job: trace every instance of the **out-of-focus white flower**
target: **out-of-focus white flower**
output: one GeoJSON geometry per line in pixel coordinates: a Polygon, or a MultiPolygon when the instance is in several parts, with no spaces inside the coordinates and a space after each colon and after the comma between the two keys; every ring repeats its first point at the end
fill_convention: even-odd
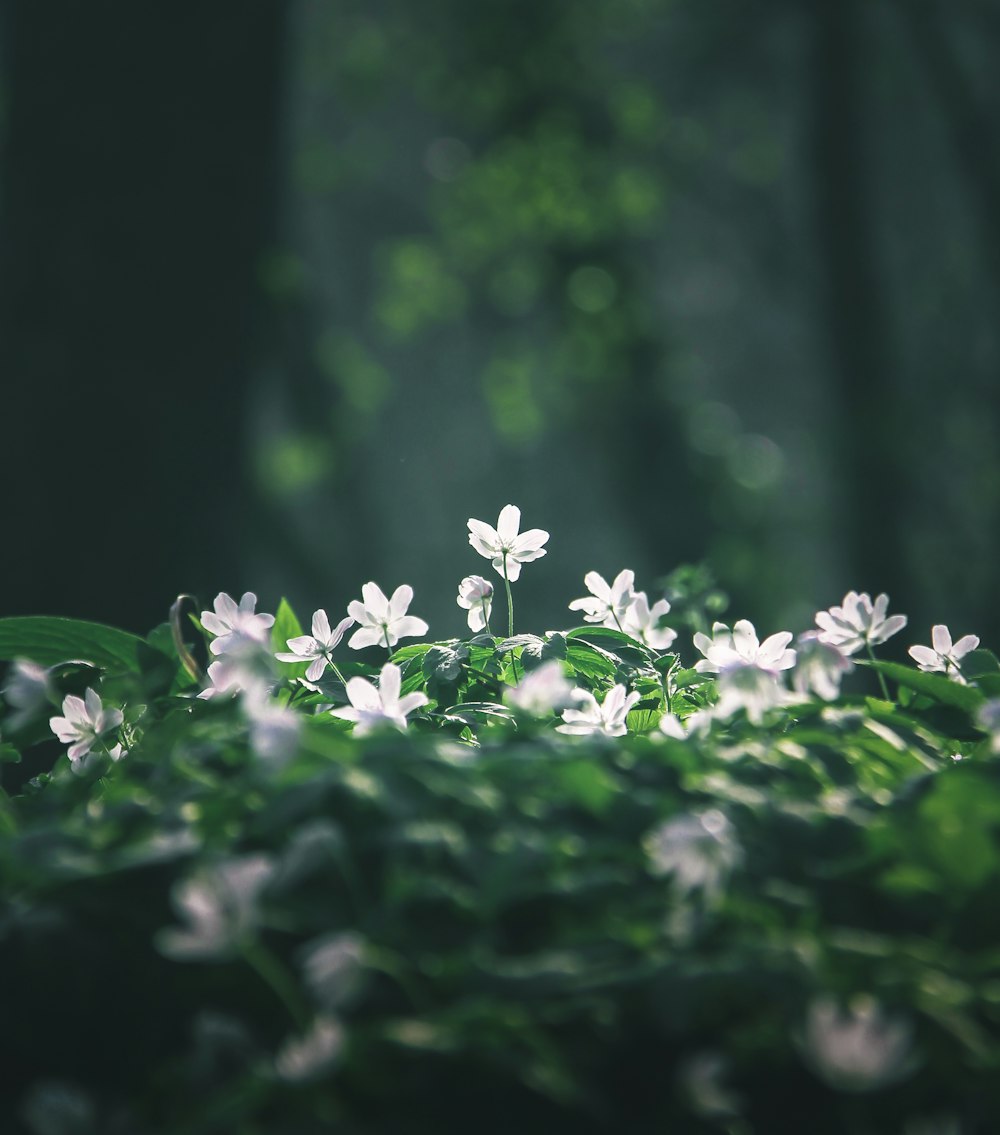
{"type": "Polygon", "coordinates": [[[643,642],[654,650],[665,650],[673,643],[677,636],[677,632],[671,628],[658,626],[659,620],[670,612],[670,603],[664,597],[657,601],[650,607],[647,595],[643,592],[636,592],[632,603],[626,611],[622,623],[622,628],[625,633],[643,642]]]}
{"type": "Polygon", "coordinates": [[[477,632],[486,629],[491,612],[491,607],[494,590],[492,583],[478,575],[471,575],[464,578],[459,585],[457,604],[468,612],[468,625],[472,631],[477,632]]]}
{"type": "Polygon", "coordinates": [[[663,735],[673,739],[683,740],[687,739],[688,734],[684,724],[680,718],[674,713],[664,713],[661,717],[657,725],[657,729],[663,735]]]}
{"type": "Polygon", "coordinates": [[[626,719],[628,713],[641,696],[637,691],[627,695],[624,685],[616,684],[606,694],[602,703],[598,703],[592,693],[582,690],[578,692],[577,699],[582,708],[577,709],[571,708],[565,709],[562,714],[563,724],[556,727],[559,732],[574,735],[590,735],[601,734],[612,737],[627,734],[626,719]]]}
{"type": "Polygon", "coordinates": [[[246,639],[241,647],[209,664],[206,675],[208,685],[196,696],[204,700],[221,696],[230,697],[245,694],[260,698],[264,698],[274,682],[272,656],[259,644],[252,644],[246,639]]]}
{"type": "Polygon", "coordinates": [[[527,715],[538,718],[545,717],[571,706],[580,699],[583,692],[574,688],[566,678],[561,663],[553,659],[543,663],[523,676],[517,686],[507,688],[504,693],[504,700],[507,705],[527,715]]]}
{"type": "Polygon", "coordinates": [[[51,700],[54,694],[47,668],[27,659],[16,659],[13,663],[3,690],[6,700],[15,711],[9,715],[7,721],[10,728],[16,730],[40,714],[43,709],[51,700]]]}
{"type": "Polygon", "coordinates": [[[723,1081],[728,1069],[728,1062],[722,1054],[710,1051],[697,1053],[682,1063],[678,1071],[678,1078],[694,1112],[707,1119],[732,1117],[738,1114],[744,1103],[739,1094],[726,1086],[723,1081]]]}
{"type": "Polygon", "coordinates": [[[951,633],[946,625],[937,624],[932,627],[932,647],[917,645],[909,647],[908,652],[917,663],[920,670],[930,672],[942,672],[956,681],[964,684],[965,680],[961,673],[961,659],[979,646],[980,638],[969,633],[953,643],[951,633]]]}
{"type": "Polygon", "coordinates": [[[778,675],[772,670],[753,663],[736,663],[724,667],[719,674],[717,681],[718,701],[714,711],[720,718],[727,718],[742,708],[750,721],[759,724],[768,710],[788,704],[789,694],[781,684],[778,675]]]}
{"type": "Polygon", "coordinates": [[[847,1008],[842,1009],[831,998],[820,998],[813,1001],[809,1008],[804,1037],[805,1054],[817,1073],[831,1086],[841,1091],[862,1092],[878,1088],[901,1078],[913,1069],[910,1025],[902,1020],[888,1016],[873,998],[855,997],[847,1008]]]}
{"type": "Polygon", "coordinates": [[[291,663],[311,662],[305,676],[307,681],[314,682],[318,681],[331,661],[332,652],[341,641],[345,632],[354,623],[354,619],[349,615],[340,621],[335,628],[331,628],[326,610],[320,609],[314,612],[311,624],[312,634],[300,636],[287,640],[288,652],[277,653],[276,658],[280,661],[291,663]]]}
{"type": "Polygon", "coordinates": [[[214,613],[206,610],[201,613],[201,625],[216,637],[210,642],[210,651],[216,655],[223,655],[246,644],[247,639],[254,644],[266,645],[269,641],[269,632],[275,621],[273,614],[255,613],[257,598],[255,594],[247,592],[242,597],[238,605],[228,593],[219,593],[214,602],[214,613]]]}
{"type": "Polygon", "coordinates": [[[280,703],[258,688],[245,693],[243,703],[249,727],[251,747],[256,755],[264,760],[280,762],[290,759],[296,751],[302,723],[301,716],[286,705],[280,703]]]}
{"type": "Polygon", "coordinates": [[[823,640],[817,631],[808,631],[798,636],[796,643],[796,662],[793,675],[793,686],[798,693],[804,696],[815,694],[825,701],[832,701],[838,697],[843,676],[853,668],[853,664],[840,648],[823,640]]]}
{"type": "Polygon", "coordinates": [[[276,870],[273,860],[265,854],[253,854],[224,860],[176,884],[172,890],[172,904],[188,926],[183,929],[172,927],[161,930],[156,937],[158,947],[166,956],[179,960],[205,960],[229,957],[256,932],[259,921],[259,895],[276,870]]]}
{"type": "Polygon", "coordinates": [[[495,570],[511,582],[518,580],[522,564],[533,561],[546,554],[542,546],[549,538],[549,533],[540,529],[532,529],[519,534],[521,514],[517,506],[508,503],[500,512],[496,529],[484,522],[470,518],[468,522],[470,544],[481,555],[491,560],[495,570]]]}
{"type": "Polygon", "coordinates": [[[375,645],[385,647],[390,650],[403,637],[421,636],[428,632],[428,625],[424,620],[405,614],[413,598],[413,588],[405,584],[398,586],[389,600],[375,582],[369,582],[362,586],[363,601],[353,600],[348,605],[348,613],[359,625],[347,643],[353,650],[375,645]]]}
{"type": "Polygon", "coordinates": [[[275,1071],[280,1079],[290,1083],[303,1083],[316,1079],[334,1065],[344,1045],[344,1028],[336,1018],[320,1015],[315,1018],[310,1028],[304,1035],[290,1038],[282,1046],[275,1058],[275,1071]]]}
{"type": "Polygon", "coordinates": [[[1000,754],[1000,698],[992,698],[983,703],[979,708],[976,715],[976,719],[978,726],[990,735],[992,752],[1000,754]]]}
{"type": "Polygon", "coordinates": [[[620,571],[611,585],[596,571],[589,571],[584,578],[585,585],[592,596],[575,599],[568,604],[569,609],[584,611],[584,621],[603,625],[612,628],[621,629],[625,614],[635,598],[634,585],[634,572],[628,569],[620,571]]]}
{"type": "Polygon", "coordinates": [[[845,595],[842,604],[816,614],[815,621],[820,630],[819,636],[822,641],[838,647],[846,654],[852,655],[863,647],[877,645],[885,641],[904,627],[908,621],[905,615],[887,617],[888,597],[885,593],[880,594],[873,603],[868,593],[850,591],[845,595]]]}
{"type": "Polygon", "coordinates": [[[660,875],[671,875],[676,886],[683,895],[700,889],[709,901],[718,897],[729,874],[742,861],[743,853],[733,826],[724,813],[716,808],[703,812],[682,814],[665,821],[648,833],[643,842],[653,873],[660,875]]]}
{"type": "Polygon", "coordinates": [[[93,689],[88,688],[83,699],[74,695],[67,695],[62,704],[63,716],[50,717],[49,726],[61,742],[69,744],[68,755],[72,762],[77,762],[97,746],[116,761],[125,754],[120,743],[109,748],[105,737],[119,728],[123,720],[122,710],[115,708],[105,709],[99,696],[93,689]]]}
{"type": "Polygon", "coordinates": [[[428,699],[422,692],[413,691],[400,698],[402,677],[400,668],[391,663],[387,663],[381,670],[378,686],[359,676],[349,678],[345,689],[352,706],[330,710],[331,715],[354,722],[354,733],[361,736],[383,726],[389,726],[405,731],[407,727],[407,714],[427,703],[428,699]]]}
{"type": "Polygon", "coordinates": [[[301,950],[299,956],[305,983],[317,1004],[327,1011],[335,1009],[351,998],[359,984],[364,972],[364,940],[358,933],[348,931],[329,934],[308,942],[301,950]]]}
{"type": "Polygon", "coordinates": [[[725,624],[717,622],[713,625],[711,638],[700,631],[693,636],[694,646],[705,656],[695,664],[695,669],[703,673],[718,673],[729,666],[749,664],[772,671],[779,671],[791,668],[795,662],[795,651],[787,648],[793,636],[790,632],[780,632],[772,635],[760,643],[754,627],[748,620],[738,620],[731,631],[725,624]]]}

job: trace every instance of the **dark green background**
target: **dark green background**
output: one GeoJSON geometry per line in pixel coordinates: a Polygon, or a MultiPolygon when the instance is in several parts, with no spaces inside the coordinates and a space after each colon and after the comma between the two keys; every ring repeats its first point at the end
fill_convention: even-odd
{"type": "Polygon", "coordinates": [[[89,616],[142,631],[162,619],[176,592],[255,589],[272,610],[280,594],[339,612],[370,577],[388,590],[407,580],[435,638],[461,632],[457,581],[486,566],[466,544],[465,521],[520,503],[527,524],[551,530],[550,553],[518,583],[519,621],[538,630],[565,624],[585,571],[633,567],[646,590],[679,562],[704,559],[761,630],[801,629],[849,588],[886,591],[911,618],[908,642],[927,641],[932,620],[996,643],[1000,624],[992,589],[1000,530],[997,385],[1000,272],[999,8],[982,0],[776,0],[767,4],[717,0],[420,0],[230,0],[173,4],[10,0],[2,9],[2,170],[0,174],[0,379],[3,391],[0,613],[89,616]]]}

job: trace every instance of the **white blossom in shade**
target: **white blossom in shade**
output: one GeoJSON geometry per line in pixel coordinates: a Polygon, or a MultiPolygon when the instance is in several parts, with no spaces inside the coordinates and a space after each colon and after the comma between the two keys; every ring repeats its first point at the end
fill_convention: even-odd
{"type": "Polygon", "coordinates": [[[728,1062],[722,1054],[710,1050],[695,1054],[683,1062],[678,1070],[678,1078],[694,1112],[707,1119],[732,1117],[740,1113],[744,1101],[740,1095],[725,1085],[724,1080],[728,1070],[728,1062]]]}
{"type": "Polygon", "coordinates": [[[50,717],[49,726],[61,742],[69,744],[68,755],[72,762],[79,761],[97,746],[115,761],[125,754],[120,744],[109,747],[106,738],[121,726],[123,719],[122,710],[115,708],[105,709],[99,696],[93,689],[87,688],[84,698],[68,694],[63,701],[63,716],[50,717]]]}
{"type": "Polygon", "coordinates": [[[162,954],[177,960],[209,960],[229,957],[254,936],[260,920],[259,903],[260,894],[274,874],[275,866],[272,858],[264,854],[253,854],[221,861],[174,885],[171,902],[187,926],[183,928],[169,927],[160,931],[155,939],[162,954]]]}
{"type": "Polygon", "coordinates": [[[407,730],[407,714],[427,703],[428,699],[422,692],[414,691],[400,697],[402,675],[399,666],[387,662],[381,671],[378,687],[364,678],[356,676],[349,679],[346,685],[346,693],[352,705],[347,707],[330,710],[331,715],[354,722],[354,733],[360,736],[384,726],[407,730]]]}
{"type": "Polygon", "coordinates": [[[319,1078],[335,1064],[344,1044],[344,1028],[336,1018],[319,1014],[305,1034],[290,1038],[282,1045],[275,1058],[274,1067],[278,1078],[290,1083],[304,1083],[319,1078]]]}
{"type": "Polygon", "coordinates": [[[262,698],[267,694],[274,680],[271,655],[258,644],[252,644],[247,639],[241,647],[209,664],[206,674],[207,684],[197,697],[206,700],[221,696],[230,697],[245,694],[262,698]]]}
{"type": "Polygon", "coordinates": [[[992,698],[983,703],[977,711],[976,719],[978,726],[990,735],[992,752],[1000,754],[1000,698],[992,698]]]}
{"type": "Polygon", "coordinates": [[[774,671],[753,663],[730,664],[719,672],[716,687],[719,695],[715,713],[723,719],[743,709],[750,721],[759,724],[768,710],[788,704],[789,693],[781,684],[778,676],[774,671]]]}
{"type": "Polygon", "coordinates": [[[636,592],[632,603],[626,611],[622,621],[622,628],[625,633],[643,642],[652,649],[660,651],[669,648],[677,637],[677,632],[671,628],[658,626],[659,622],[670,610],[670,603],[663,597],[650,607],[647,595],[643,592],[636,592]]]}
{"type": "Polygon", "coordinates": [[[830,1086],[842,1091],[857,1092],[871,1091],[901,1078],[915,1067],[911,1044],[911,1027],[906,1021],[886,1015],[877,1001],[869,997],[855,997],[847,1008],[841,1008],[831,998],[814,999],[809,1008],[803,1042],[806,1056],[815,1070],[830,1086]]]}
{"type": "Polygon", "coordinates": [[[470,518],[468,522],[470,544],[479,554],[492,561],[494,569],[502,576],[506,573],[507,579],[512,582],[518,579],[522,564],[533,561],[546,554],[543,546],[549,538],[549,533],[540,529],[532,529],[519,534],[521,513],[517,506],[508,503],[500,512],[496,529],[484,522],[470,518]]]}
{"type": "Polygon", "coordinates": [[[559,660],[552,659],[525,673],[517,685],[505,689],[504,700],[508,706],[529,716],[539,718],[549,716],[571,706],[582,697],[583,692],[574,688],[566,678],[559,660]]]}
{"type": "Polygon", "coordinates": [[[562,713],[563,724],[556,727],[559,732],[574,735],[605,735],[611,737],[626,735],[626,715],[641,696],[638,692],[627,694],[624,685],[616,684],[606,694],[602,703],[598,703],[593,694],[583,690],[579,691],[577,700],[581,708],[567,708],[562,713]]]}
{"type": "Polygon", "coordinates": [[[965,679],[961,675],[961,661],[963,657],[978,647],[980,642],[979,637],[969,634],[953,642],[948,626],[937,624],[932,627],[932,647],[916,645],[909,647],[908,653],[917,663],[920,670],[930,672],[942,672],[959,682],[964,683],[965,679]]]}
{"type": "Polygon", "coordinates": [[[13,663],[3,690],[5,698],[14,711],[8,716],[7,721],[10,728],[16,730],[40,714],[43,709],[50,701],[54,694],[47,668],[27,659],[16,659],[13,663]]]}
{"type": "Polygon", "coordinates": [[[646,835],[643,843],[653,874],[670,875],[681,895],[700,890],[710,902],[718,897],[730,873],[744,858],[733,826],[724,813],[717,809],[710,809],[704,812],[682,814],[663,822],[646,835]]]}
{"type": "Polygon", "coordinates": [[[354,618],[348,615],[332,629],[325,609],[319,609],[314,612],[311,626],[312,634],[300,636],[287,640],[288,652],[277,653],[276,658],[280,661],[290,663],[310,662],[305,677],[308,682],[317,682],[330,663],[333,650],[339,645],[347,629],[354,624],[354,618]]]}
{"type": "Polygon", "coordinates": [[[298,954],[305,983],[317,1004],[327,1011],[335,1009],[350,999],[359,986],[364,973],[364,939],[355,931],[330,933],[307,943],[298,954]]]}
{"type": "Polygon", "coordinates": [[[244,694],[243,705],[249,727],[250,745],[256,756],[266,761],[283,762],[294,756],[298,743],[302,722],[301,716],[286,705],[282,704],[259,689],[254,689],[244,694]]]}
{"type": "Polygon", "coordinates": [[[585,585],[592,596],[575,599],[568,604],[569,609],[584,611],[584,621],[622,630],[626,612],[635,598],[634,586],[634,572],[630,570],[621,570],[611,585],[596,571],[589,571],[584,578],[585,585]]]}
{"type": "Polygon", "coordinates": [[[793,636],[790,632],[780,632],[772,635],[760,643],[754,627],[748,620],[738,620],[731,630],[725,624],[717,622],[713,625],[711,638],[700,631],[693,636],[694,645],[704,657],[695,664],[695,669],[703,673],[718,673],[725,668],[733,665],[750,664],[773,671],[790,669],[795,664],[795,651],[787,647],[793,636]]]}
{"type": "Polygon", "coordinates": [[[472,631],[479,632],[486,629],[491,612],[492,599],[494,592],[493,584],[480,575],[471,575],[464,578],[459,585],[457,604],[468,612],[468,625],[472,631]]]}
{"type": "Polygon", "coordinates": [[[201,625],[214,636],[210,644],[210,651],[216,655],[223,655],[246,644],[247,640],[257,644],[268,644],[269,632],[275,621],[273,614],[255,613],[257,598],[255,594],[247,592],[242,597],[238,605],[228,593],[220,593],[214,601],[214,612],[206,611],[201,612],[201,625]]]}
{"type": "Polygon", "coordinates": [[[422,619],[405,614],[413,598],[413,588],[405,584],[398,586],[389,600],[375,582],[369,582],[362,586],[363,601],[353,600],[348,606],[348,615],[360,625],[349,640],[348,645],[355,650],[370,646],[381,646],[391,650],[400,638],[425,635],[429,629],[427,623],[422,619]]]}
{"type": "Polygon", "coordinates": [[[887,616],[889,597],[884,593],[879,595],[873,603],[868,594],[851,591],[846,594],[841,605],[816,613],[815,622],[820,629],[819,637],[823,641],[840,648],[845,654],[852,655],[863,647],[878,645],[902,629],[907,624],[907,617],[903,615],[887,616]]]}
{"type": "Polygon", "coordinates": [[[822,640],[818,631],[808,631],[798,636],[796,643],[796,662],[792,678],[794,689],[802,696],[816,695],[827,702],[838,698],[842,677],[854,667],[850,659],[839,647],[822,640]]]}

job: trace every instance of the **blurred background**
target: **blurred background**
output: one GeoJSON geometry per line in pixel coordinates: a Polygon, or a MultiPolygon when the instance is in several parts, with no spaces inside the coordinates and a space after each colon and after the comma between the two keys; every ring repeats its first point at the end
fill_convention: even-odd
{"type": "Polygon", "coordinates": [[[801,630],[848,589],[890,592],[893,610],[910,614],[907,642],[927,642],[932,621],[1000,643],[993,579],[1000,546],[1000,132],[1000,7],[990,0],[436,0],[230,0],[178,4],[9,0],[0,10],[0,455],[5,493],[0,521],[0,614],[60,613],[145,630],[163,620],[176,593],[255,590],[268,610],[286,593],[304,615],[321,605],[338,614],[370,578],[387,590],[408,581],[434,638],[464,633],[455,593],[463,575],[489,569],[467,544],[467,517],[492,522],[508,501],[522,506],[525,526],[550,530],[549,556],[526,568],[516,590],[520,628],[566,627],[585,572],[633,568],[649,596],[679,563],[704,562],[733,599],[727,617],[752,617],[761,631],[801,630]]]}

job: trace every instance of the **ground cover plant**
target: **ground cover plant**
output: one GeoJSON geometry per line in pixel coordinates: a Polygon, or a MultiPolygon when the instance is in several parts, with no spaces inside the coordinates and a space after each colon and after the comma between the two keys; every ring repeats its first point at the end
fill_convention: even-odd
{"type": "Polygon", "coordinates": [[[254,595],[217,597],[209,610],[183,596],[148,638],[62,618],[0,618],[0,659],[10,662],[0,723],[0,971],[4,978],[4,1130],[42,1135],[199,1133],[694,1132],[890,1132],[908,1135],[990,1133],[1000,1124],[1000,952],[995,901],[1000,865],[1000,664],[975,638],[938,625],[914,637],[902,663],[879,656],[913,631],[884,595],[850,592],[797,635],[714,621],[698,572],[675,573],[671,594],[651,602],[627,569],[610,581],[587,571],[571,628],[534,635],[517,628],[514,599],[550,539],[507,505],[495,524],[469,520],[470,568],[456,595],[469,634],[431,642],[412,589],[366,583],[341,616],[316,610],[305,632],[287,602],[263,614],[254,595]]]}

